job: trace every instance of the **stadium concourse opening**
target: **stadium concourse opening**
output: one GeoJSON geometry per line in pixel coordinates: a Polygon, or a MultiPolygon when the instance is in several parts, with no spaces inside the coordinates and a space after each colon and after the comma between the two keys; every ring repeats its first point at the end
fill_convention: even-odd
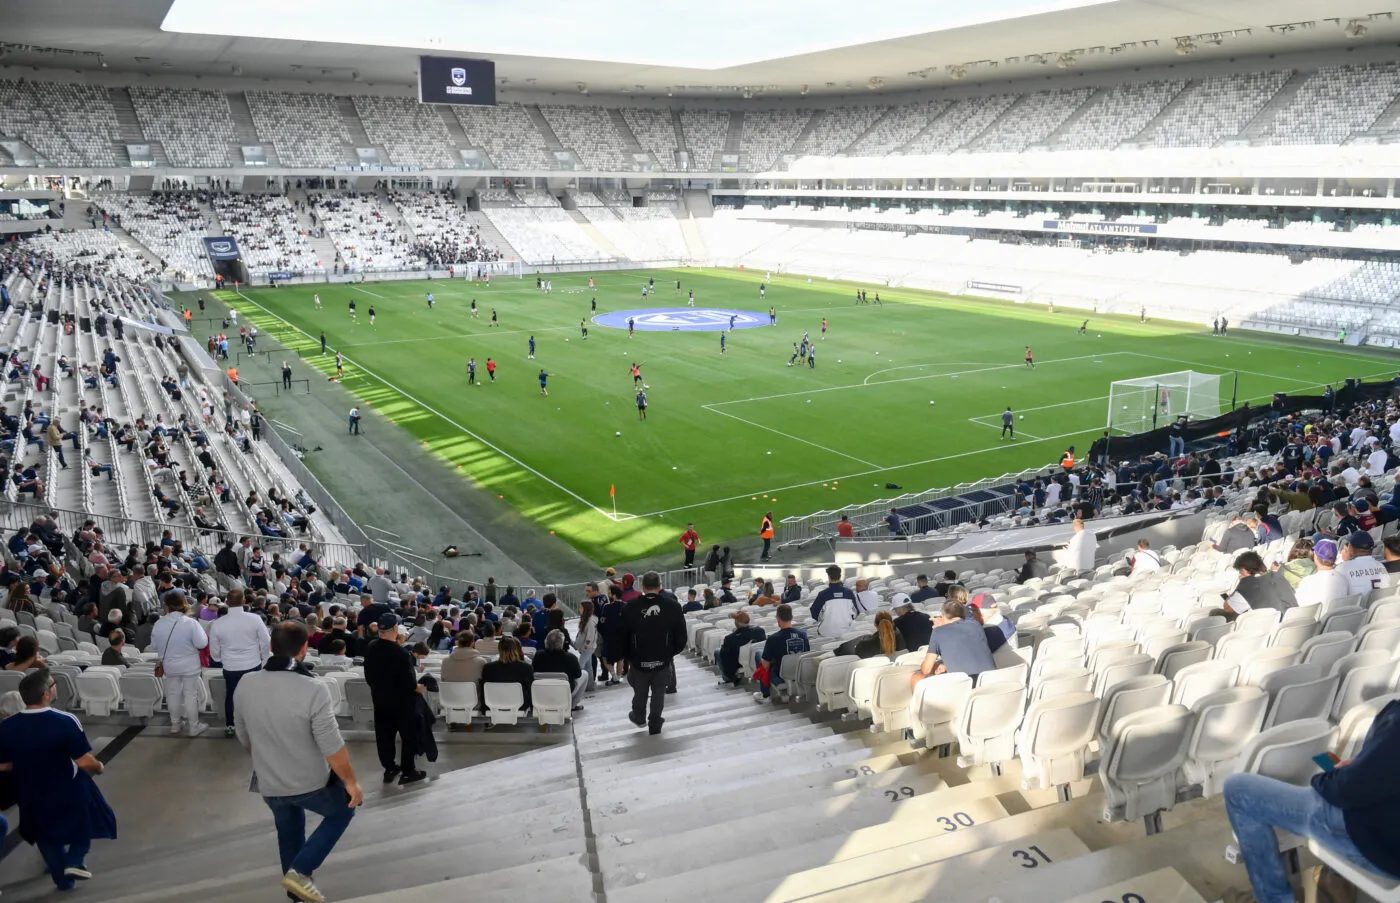
{"type": "Polygon", "coordinates": [[[626,310],[602,314],[593,317],[593,323],[602,326],[623,329],[633,328],[642,331],[718,331],[758,327],[774,323],[768,315],[752,311],[711,308],[649,308],[645,309],[626,310]]]}

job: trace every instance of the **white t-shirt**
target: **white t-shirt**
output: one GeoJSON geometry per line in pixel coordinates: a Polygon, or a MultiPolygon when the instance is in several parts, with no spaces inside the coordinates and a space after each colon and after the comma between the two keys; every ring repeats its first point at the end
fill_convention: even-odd
{"type": "Polygon", "coordinates": [[[1346,578],[1348,586],[1347,595],[1368,593],[1377,588],[1389,587],[1391,583],[1389,574],[1385,569],[1383,564],[1371,556],[1363,556],[1338,563],[1335,570],[1346,578]]]}
{"type": "Polygon", "coordinates": [[[1301,579],[1296,589],[1296,600],[1299,607],[1318,603],[1324,603],[1350,595],[1348,578],[1334,570],[1319,570],[1301,579]]]}
{"type": "Polygon", "coordinates": [[[1058,505],[1060,501],[1061,489],[1061,484],[1055,481],[1051,481],[1046,488],[1046,496],[1045,507],[1052,508],[1058,505]]]}
{"type": "Polygon", "coordinates": [[[859,606],[861,612],[872,612],[878,609],[880,605],[880,596],[876,591],[868,589],[857,593],[857,599],[859,606]]]}
{"type": "Polygon", "coordinates": [[[1388,456],[1386,452],[1378,448],[1368,456],[1368,468],[1367,473],[1371,476],[1378,476],[1383,474],[1385,470],[1385,466],[1388,456]]]}
{"type": "Polygon", "coordinates": [[[1155,572],[1162,568],[1162,563],[1156,552],[1149,549],[1136,551],[1132,560],[1132,574],[1155,572]]]}
{"type": "Polygon", "coordinates": [[[822,608],[821,615],[817,632],[824,637],[839,637],[849,630],[853,622],[854,616],[854,609],[852,600],[842,597],[837,597],[829,599],[822,608]]]}
{"type": "Polygon", "coordinates": [[[1353,489],[1358,485],[1361,474],[1354,466],[1350,465],[1342,471],[1340,475],[1342,477],[1349,489],[1353,489]]]}
{"type": "Polygon", "coordinates": [[[1080,476],[1076,473],[1071,472],[1068,476],[1068,479],[1071,485],[1071,497],[1077,497],[1079,493],[1081,481],[1080,476]]]}
{"type": "Polygon", "coordinates": [[[1389,433],[1393,443],[1400,442],[1400,420],[1398,420],[1390,426],[1389,433]]]}
{"type": "Polygon", "coordinates": [[[1349,447],[1354,448],[1358,446],[1362,439],[1366,434],[1366,430],[1359,426],[1354,428],[1349,435],[1349,447]]]}

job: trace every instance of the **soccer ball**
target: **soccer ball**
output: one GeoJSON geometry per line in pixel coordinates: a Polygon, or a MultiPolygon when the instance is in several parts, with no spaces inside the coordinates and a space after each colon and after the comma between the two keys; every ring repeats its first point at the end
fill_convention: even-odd
{"type": "Polygon", "coordinates": [[[565,342],[566,340],[566,343],[570,341],[569,338],[566,337],[565,342]]]}
{"type": "Polygon", "coordinates": [[[1024,415],[1019,415],[1019,419],[1022,420],[1024,420],[1024,415]]]}
{"type": "Polygon", "coordinates": [[[621,434],[620,431],[616,431],[618,432],[615,432],[615,436],[620,437],[621,434]]]}
{"type": "Polygon", "coordinates": [[[930,405],[932,405],[936,404],[936,401],[932,400],[930,401],[930,405]]]}
{"type": "Polygon", "coordinates": [[[1102,337],[1102,334],[1098,334],[1097,337],[1100,338],[1102,337]]]}

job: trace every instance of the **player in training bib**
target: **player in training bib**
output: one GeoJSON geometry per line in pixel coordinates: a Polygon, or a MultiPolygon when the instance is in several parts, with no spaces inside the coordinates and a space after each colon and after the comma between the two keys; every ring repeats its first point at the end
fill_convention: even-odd
{"type": "Polygon", "coordinates": [[[634,388],[643,383],[643,378],[641,372],[641,364],[636,363],[634,362],[630,368],[630,374],[634,382],[634,388]]]}
{"type": "Polygon", "coordinates": [[[1083,335],[1087,334],[1087,328],[1089,321],[1088,319],[1085,319],[1078,330],[1078,334],[1083,335]]]}
{"type": "Polygon", "coordinates": [[[798,343],[794,342],[793,345],[793,351],[787,366],[791,367],[795,364],[799,357],[799,348],[798,343]]]}
{"type": "Polygon", "coordinates": [[[497,364],[492,358],[488,357],[486,363],[486,368],[490,382],[494,383],[496,380],[496,374],[497,364]]]}
{"type": "Polygon", "coordinates": [[[491,313],[489,327],[498,327],[499,325],[498,317],[496,309],[492,307],[491,313]]]}
{"type": "Polygon", "coordinates": [[[824,316],[821,322],[821,337],[823,341],[827,335],[828,329],[828,321],[824,316]]]}
{"type": "Polygon", "coordinates": [[[585,341],[588,337],[587,321],[581,318],[580,323],[581,339],[585,341]]]}
{"type": "Polygon", "coordinates": [[[636,394],[636,405],[639,417],[639,421],[646,421],[648,401],[645,390],[638,390],[636,394]]]}
{"type": "Polygon", "coordinates": [[[352,319],[356,319],[356,305],[355,300],[351,298],[348,304],[349,314],[352,319]]]}
{"type": "Polygon", "coordinates": [[[1025,346],[1025,363],[1028,368],[1034,369],[1035,365],[1032,352],[1030,346],[1025,346]]]}

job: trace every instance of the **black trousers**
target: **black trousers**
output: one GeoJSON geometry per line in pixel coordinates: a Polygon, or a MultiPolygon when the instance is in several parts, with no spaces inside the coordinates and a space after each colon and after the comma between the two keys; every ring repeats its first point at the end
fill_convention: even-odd
{"type": "Polygon", "coordinates": [[[688,569],[693,569],[695,558],[695,549],[685,549],[685,556],[684,567],[688,569]]]}
{"type": "Polygon", "coordinates": [[[666,686],[673,680],[671,666],[665,667],[652,671],[645,671],[634,666],[628,672],[627,679],[634,692],[631,712],[633,721],[640,721],[645,715],[648,726],[654,730],[659,730],[663,722],[662,714],[664,706],[666,686]]]}
{"type": "Polygon", "coordinates": [[[412,699],[402,703],[387,704],[376,702],[374,706],[374,723],[377,752],[382,767],[387,770],[394,769],[407,773],[413,770],[416,751],[415,713],[412,699]],[[401,740],[401,750],[397,764],[395,760],[395,737],[401,740]]]}

